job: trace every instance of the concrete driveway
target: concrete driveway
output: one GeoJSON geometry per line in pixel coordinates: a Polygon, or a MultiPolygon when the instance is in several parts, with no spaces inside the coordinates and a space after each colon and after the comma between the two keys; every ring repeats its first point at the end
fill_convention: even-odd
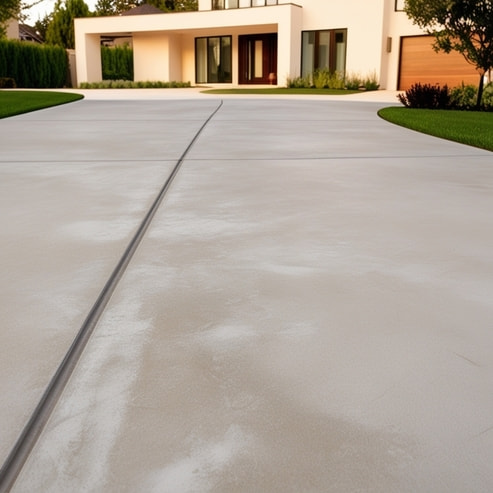
{"type": "Polygon", "coordinates": [[[224,98],[193,94],[189,96],[137,99],[92,99],[0,121],[1,278],[0,411],[0,458],[5,459],[111,272],[171,170],[207,118],[218,109],[189,152],[102,317],[58,405],[13,488],[14,493],[41,492],[382,492],[484,492],[493,490],[493,154],[412,132],[381,121],[375,113],[385,102],[336,99],[224,98]]]}

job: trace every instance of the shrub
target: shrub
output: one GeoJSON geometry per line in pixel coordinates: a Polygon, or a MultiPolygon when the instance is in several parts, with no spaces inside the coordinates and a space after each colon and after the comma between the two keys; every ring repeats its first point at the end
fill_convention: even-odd
{"type": "Polygon", "coordinates": [[[410,108],[444,109],[450,107],[450,93],[447,85],[443,86],[437,85],[415,83],[404,94],[399,94],[398,98],[403,105],[410,108]]]}
{"type": "Polygon", "coordinates": [[[452,107],[459,109],[470,109],[474,108],[476,104],[477,94],[477,88],[473,85],[466,85],[463,83],[459,86],[455,87],[451,89],[450,94],[450,102],[452,107]]]}
{"type": "Polygon", "coordinates": [[[483,92],[482,101],[483,108],[488,111],[493,111],[493,83],[488,83],[490,84],[486,85],[483,92]]]}
{"type": "MultiPolygon", "coordinates": [[[[466,85],[463,83],[459,86],[455,87],[450,91],[451,103],[451,108],[462,110],[476,110],[477,95],[478,89],[475,85],[466,85]]],[[[493,111],[493,84],[491,83],[484,87],[480,110],[493,111]]]]}
{"type": "Polygon", "coordinates": [[[11,88],[15,88],[17,87],[16,83],[14,79],[10,77],[0,77],[0,89],[11,88]]]}
{"type": "Polygon", "coordinates": [[[182,82],[172,81],[168,82],[160,81],[135,81],[137,82],[126,80],[106,80],[99,82],[84,82],[79,85],[79,89],[119,89],[150,88],[187,88],[191,87],[191,82],[182,82]]]}
{"type": "Polygon", "coordinates": [[[345,85],[343,76],[338,72],[327,69],[318,69],[313,72],[312,77],[312,84],[315,88],[320,89],[326,88],[331,89],[344,89],[345,85]]]}
{"type": "Polygon", "coordinates": [[[310,77],[306,76],[304,77],[297,77],[293,79],[288,78],[287,81],[287,87],[290,88],[309,88],[312,86],[310,77]]]}
{"type": "Polygon", "coordinates": [[[378,90],[380,86],[378,82],[378,78],[376,72],[377,71],[373,71],[364,79],[362,84],[364,88],[368,91],[371,91],[378,90]]]}
{"type": "Polygon", "coordinates": [[[13,40],[0,40],[0,77],[10,78],[15,80],[17,87],[26,88],[57,88],[65,86],[67,82],[68,70],[68,61],[65,49],[57,46],[41,45],[13,40]]]}
{"type": "Polygon", "coordinates": [[[379,89],[380,86],[378,81],[378,77],[376,71],[371,71],[368,75],[364,77],[358,74],[359,73],[349,72],[344,79],[345,83],[345,88],[349,90],[362,90],[373,91],[379,89]]]}
{"type": "Polygon", "coordinates": [[[133,50],[127,45],[110,47],[102,46],[101,49],[102,74],[103,80],[133,80],[134,76],[133,61],[133,50]]]}
{"type": "Polygon", "coordinates": [[[363,82],[361,78],[358,74],[354,73],[348,73],[345,78],[345,85],[346,89],[351,90],[357,90],[362,86],[363,82]]]}

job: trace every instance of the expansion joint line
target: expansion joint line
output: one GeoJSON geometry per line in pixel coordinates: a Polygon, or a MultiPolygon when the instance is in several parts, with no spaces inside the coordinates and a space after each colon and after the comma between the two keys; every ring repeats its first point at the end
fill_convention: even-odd
{"type": "Polygon", "coordinates": [[[204,129],[222,106],[223,100],[218,106],[201,126],[175,165],[173,169],[141,223],[134,236],[130,242],[87,316],[65,356],[47,387],[39,402],[2,467],[0,471],[0,493],[9,493],[51,415],[98,322],[127,267],[143,238],[146,232],[187,155],[204,129]]]}

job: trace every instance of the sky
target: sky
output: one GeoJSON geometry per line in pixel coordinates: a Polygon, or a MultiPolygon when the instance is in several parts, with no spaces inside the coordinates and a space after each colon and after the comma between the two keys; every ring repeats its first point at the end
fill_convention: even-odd
{"type": "MultiPolygon", "coordinates": [[[[42,18],[53,11],[56,0],[43,0],[41,3],[33,7],[27,11],[28,17],[26,23],[31,25],[35,23],[39,18],[42,18]]],[[[91,11],[94,10],[97,0],[84,0],[87,5],[91,11]]],[[[28,1],[25,3],[29,3],[29,0],[28,1]]]]}

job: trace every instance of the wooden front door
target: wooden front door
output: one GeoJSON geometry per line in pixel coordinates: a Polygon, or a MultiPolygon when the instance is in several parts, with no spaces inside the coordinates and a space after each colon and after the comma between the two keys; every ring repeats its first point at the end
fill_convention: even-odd
{"type": "Polygon", "coordinates": [[[239,75],[238,79],[240,84],[277,84],[277,33],[266,34],[246,35],[239,36],[239,75]]]}

